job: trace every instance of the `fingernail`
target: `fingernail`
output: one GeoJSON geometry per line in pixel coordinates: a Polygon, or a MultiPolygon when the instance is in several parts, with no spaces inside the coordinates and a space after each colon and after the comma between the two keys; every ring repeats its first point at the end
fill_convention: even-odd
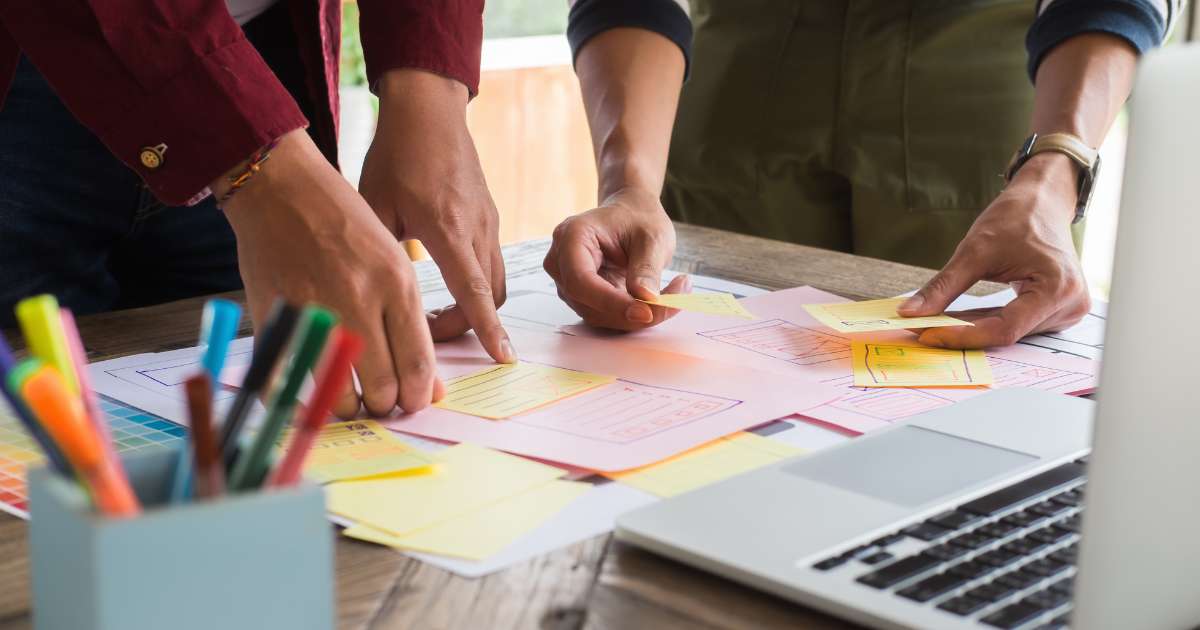
{"type": "Polygon", "coordinates": [[[916,310],[923,306],[925,302],[925,298],[919,294],[915,294],[900,304],[897,310],[916,310]]]}
{"type": "Polygon", "coordinates": [[[501,348],[502,360],[506,363],[517,363],[518,359],[516,352],[509,339],[506,338],[501,341],[501,348]]]}
{"type": "Polygon", "coordinates": [[[656,279],[647,278],[639,279],[639,285],[646,289],[656,296],[660,294],[659,283],[656,279]]]}
{"type": "Polygon", "coordinates": [[[634,303],[627,307],[625,314],[627,320],[639,323],[649,323],[653,321],[653,314],[650,308],[644,304],[640,303],[634,303]]]}

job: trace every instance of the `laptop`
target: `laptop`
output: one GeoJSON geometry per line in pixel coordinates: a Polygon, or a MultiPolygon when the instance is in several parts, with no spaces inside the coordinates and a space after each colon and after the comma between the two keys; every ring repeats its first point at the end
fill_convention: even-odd
{"type": "Polygon", "coordinates": [[[804,457],[787,460],[623,515],[615,528],[617,539],[864,625],[888,628],[1191,628],[1200,624],[1200,359],[1191,353],[1200,347],[1200,292],[1186,288],[1200,270],[1200,46],[1182,46],[1151,53],[1142,64],[1131,104],[1132,118],[1099,402],[1027,390],[997,390],[804,457]]]}

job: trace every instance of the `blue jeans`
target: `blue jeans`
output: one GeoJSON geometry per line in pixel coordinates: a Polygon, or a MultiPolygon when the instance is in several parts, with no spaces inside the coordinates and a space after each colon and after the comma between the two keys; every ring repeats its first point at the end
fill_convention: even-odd
{"type": "Polygon", "coordinates": [[[14,325],[13,305],[23,297],[50,292],[78,315],[145,305],[241,288],[234,233],[212,198],[192,207],[168,207],[157,201],[135,173],[115,158],[65,107],[30,61],[22,58],[14,82],[0,112],[0,328],[14,325]]]}

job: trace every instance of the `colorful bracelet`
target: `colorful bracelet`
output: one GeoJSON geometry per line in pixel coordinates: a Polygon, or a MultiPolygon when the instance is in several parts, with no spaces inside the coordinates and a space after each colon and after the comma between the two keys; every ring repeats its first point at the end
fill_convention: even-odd
{"type": "Polygon", "coordinates": [[[218,207],[223,207],[226,202],[239,190],[248,183],[270,157],[270,153],[277,144],[277,140],[273,140],[254,153],[247,162],[245,169],[238,174],[229,177],[230,187],[217,202],[218,207]]]}

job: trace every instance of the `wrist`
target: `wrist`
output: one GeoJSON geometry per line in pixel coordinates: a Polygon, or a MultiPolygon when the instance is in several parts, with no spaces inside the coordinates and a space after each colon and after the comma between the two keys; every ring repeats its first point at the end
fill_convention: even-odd
{"type": "MultiPolygon", "coordinates": [[[[304,130],[295,130],[279,138],[271,152],[270,160],[262,164],[260,169],[232,196],[228,198],[222,208],[226,216],[235,228],[247,217],[264,216],[263,208],[267,207],[278,208],[290,195],[303,194],[304,188],[323,180],[322,168],[333,170],[304,130]]],[[[219,199],[231,188],[230,178],[245,171],[247,162],[241,162],[211,185],[212,193],[219,199]]]]}
{"type": "Polygon", "coordinates": [[[426,71],[407,68],[401,68],[385,72],[376,83],[376,92],[380,100],[380,114],[381,120],[385,115],[409,113],[428,114],[435,113],[442,117],[449,113],[456,113],[465,123],[465,109],[469,99],[469,93],[467,87],[459,81],[426,71]]]}
{"type": "Polygon", "coordinates": [[[1016,189],[1031,189],[1040,195],[1047,195],[1058,202],[1050,205],[1062,207],[1054,209],[1060,210],[1068,222],[1073,221],[1078,198],[1081,167],[1067,156],[1055,151],[1046,151],[1032,156],[1024,163],[1014,176],[1010,186],[1016,189]]]}

